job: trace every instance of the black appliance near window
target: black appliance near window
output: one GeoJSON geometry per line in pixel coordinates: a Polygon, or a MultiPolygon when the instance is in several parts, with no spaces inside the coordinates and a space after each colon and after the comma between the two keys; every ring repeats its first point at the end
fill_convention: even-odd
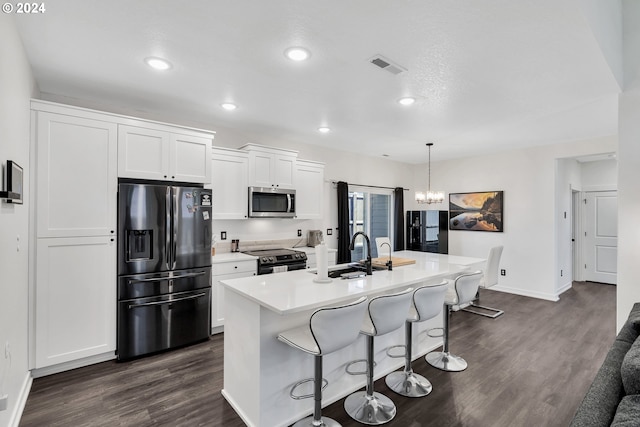
{"type": "Polygon", "coordinates": [[[407,219],[406,223],[407,229],[407,249],[417,251],[448,254],[448,211],[424,210],[420,211],[407,211],[407,219]]]}

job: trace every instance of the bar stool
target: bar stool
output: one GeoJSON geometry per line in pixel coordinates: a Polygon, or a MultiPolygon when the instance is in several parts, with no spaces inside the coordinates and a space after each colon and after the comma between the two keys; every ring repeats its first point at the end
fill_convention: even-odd
{"type": "Polygon", "coordinates": [[[390,373],[386,376],[385,381],[388,387],[393,391],[403,396],[410,397],[422,397],[428,395],[432,390],[432,385],[426,378],[413,372],[412,367],[412,329],[413,323],[426,321],[437,316],[442,311],[447,290],[448,283],[446,280],[441,283],[436,285],[425,285],[418,288],[413,292],[409,314],[405,323],[405,365],[404,370],[390,373]]]}
{"type": "Polygon", "coordinates": [[[326,381],[322,377],[322,356],[334,352],[351,344],[357,339],[363,316],[367,307],[365,303],[367,297],[362,297],[356,301],[340,306],[320,308],[313,313],[309,320],[309,324],[281,332],[276,338],[292,347],[315,356],[314,363],[314,378],[303,380],[294,385],[290,392],[290,396],[295,399],[301,399],[314,396],[314,406],[313,415],[295,423],[293,427],[313,426],[340,427],[339,423],[330,418],[321,416],[322,400],[322,391],[326,386],[326,381]],[[310,381],[314,381],[314,394],[301,396],[294,394],[295,387],[310,381]]]}
{"type": "Polygon", "coordinates": [[[448,288],[445,298],[443,313],[443,351],[428,353],[425,357],[426,361],[431,365],[442,370],[452,372],[458,372],[467,368],[467,363],[463,358],[449,353],[449,330],[451,307],[455,305],[460,305],[468,303],[474,299],[479,287],[479,283],[483,275],[482,271],[478,271],[471,273],[463,274],[457,277],[453,284],[453,288],[448,288]]]}
{"type": "Polygon", "coordinates": [[[402,292],[374,297],[369,302],[367,311],[361,328],[360,333],[366,336],[367,356],[367,381],[365,391],[360,391],[353,393],[346,398],[344,405],[346,412],[355,420],[365,424],[374,425],[384,424],[392,419],[396,413],[396,408],[391,399],[373,390],[374,382],[374,337],[388,333],[400,328],[406,319],[413,288],[408,288],[402,292]]]}

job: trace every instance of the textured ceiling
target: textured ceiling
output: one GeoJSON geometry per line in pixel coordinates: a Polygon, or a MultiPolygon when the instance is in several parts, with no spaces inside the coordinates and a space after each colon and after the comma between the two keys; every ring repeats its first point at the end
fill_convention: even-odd
{"type": "Polygon", "coordinates": [[[69,0],[47,3],[44,15],[14,15],[41,92],[120,107],[215,130],[217,126],[254,134],[363,153],[413,163],[425,163],[425,142],[434,142],[433,161],[525,146],[531,146],[617,134],[617,79],[585,14],[580,0],[396,0],[311,1],[307,0],[193,0],[182,2],[172,0],[69,0]],[[409,70],[396,76],[374,66],[367,61],[378,53],[409,70]],[[313,52],[308,62],[294,63],[283,56],[284,49],[298,44],[313,52]],[[149,69],[142,60],[151,55],[171,60],[173,68],[163,73],[149,69]],[[395,102],[404,95],[418,98],[411,107],[402,107],[395,102]],[[237,103],[239,108],[231,113],[219,107],[225,101],[237,103]],[[317,133],[318,126],[328,126],[333,130],[326,135],[317,133]]]}

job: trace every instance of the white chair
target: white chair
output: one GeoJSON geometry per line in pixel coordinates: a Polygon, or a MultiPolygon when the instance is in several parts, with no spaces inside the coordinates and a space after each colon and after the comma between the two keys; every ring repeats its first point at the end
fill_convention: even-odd
{"type": "Polygon", "coordinates": [[[377,251],[377,257],[385,257],[389,256],[392,251],[391,248],[391,243],[389,237],[376,237],[375,240],[377,251]]]}
{"type": "Polygon", "coordinates": [[[360,391],[353,393],[346,398],[344,405],[346,412],[355,420],[364,424],[373,425],[383,424],[393,419],[396,413],[396,408],[393,402],[387,397],[378,392],[374,392],[374,337],[391,332],[401,327],[406,320],[413,288],[408,288],[402,292],[374,297],[369,302],[360,333],[366,336],[367,358],[367,381],[365,391],[360,391]]]}
{"type": "MultiPolygon", "coordinates": [[[[484,275],[479,284],[479,288],[488,288],[497,284],[499,277],[499,264],[501,256],[503,250],[503,246],[492,247],[489,253],[484,271],[484,275]]],[[[495,318],[503,314],[503,310],[480,305],[478,304],[480,295],[479,290],[475,299],[470,304],[470,305],[461,310],[475,314],[484,316],[486,317],[495,318]]]]}
{"type": "Polygon", "coordinates": [[[290,395],[293,399],[301,399],[314,396],[314,407],[312,416],[303,419],[294,424],[295,427],[310,426],[316,426],[339,427],[341,425],[333,419],[321,416],[322,400],[322,391],[328,383],[322,377],[322,356],[333,352],[352,344],[358,337],[363,317],[367,308],[365,296],[353,302],[342,306],[321,308],[315,311],[309,319],[309,324],[281,332],[276,338],[292,347],[315,356],[314,371],[314,379],[306,379],[297,383],[291,388],[290,395]],[[314,381],[314,394],[301,396],[295,394],[295,389],[300,385],[310,381],[314,381]]]}
{"type": "Polygon", "coordinates": [[[452,306],[457,305],[462,305],[468,303],[474,299],[479,287],[479,283],[483,275],[482,271],[477,271],[473,273],[462,274],[455,279],[453,286],[448,288],[445,298],[443,313],[443,351],[429,353],[424,357],[428,363],[433,366],[444,371],[455,372],[461,371],[467,368],[467,363],[463,358],[449,353],[449,329],[451,310],[452,306]]]}
{"type": "Polygon", "coordinates": [[[446,280],[437,285],[425,285],[418,288],[413,292],[409,314],[405,323],[405,366],[403,371],[399,371],[393,372],[386,376],[385,381],[388,387],[393,391],[401,395],[408,397],[422,397],[428,395],[432,390],[432,385],[427,379],[420,375],[413,372],[411,364],[412,362],[412,326],[414,322],[422,322],[435,317],[443,310],[444,301],[448,286],[448,282],[446,280]]]}

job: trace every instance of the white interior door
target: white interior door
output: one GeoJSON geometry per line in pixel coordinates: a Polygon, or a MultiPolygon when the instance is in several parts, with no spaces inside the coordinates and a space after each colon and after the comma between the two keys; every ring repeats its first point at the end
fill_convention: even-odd
{"type": "Polygon", "coordinates": [[[617,220],[617,191],[602,191],[600,192],[587,192],[585,200],[586,217],[585,246],[585,280],[611,284],[617,284],[617,237],[618,233],[617,220]]]}

